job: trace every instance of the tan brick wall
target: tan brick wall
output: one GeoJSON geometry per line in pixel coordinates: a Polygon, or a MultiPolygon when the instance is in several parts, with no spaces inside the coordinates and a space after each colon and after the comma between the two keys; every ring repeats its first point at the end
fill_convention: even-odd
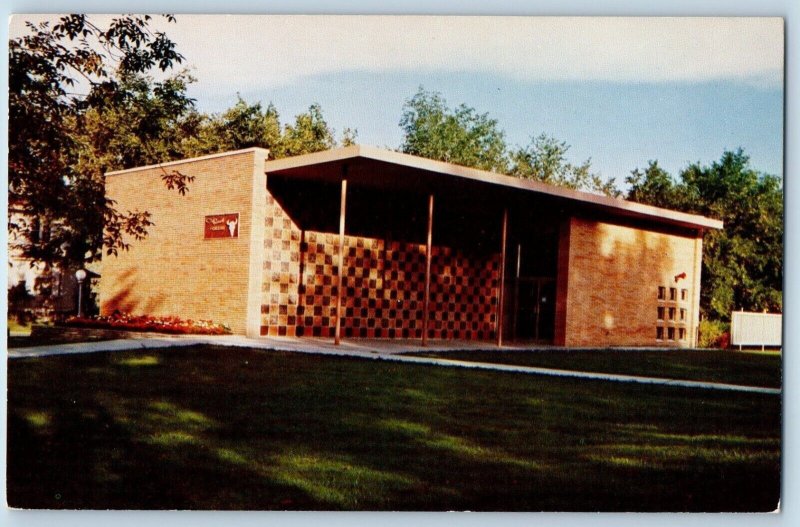
{"type": "Polygon", "coordinates": [[[649,231],[633,227],[573,218],[562,228],[559,261],[559,289],[557,301],[556,343],[568,346],[674,346],[687,347],[693,345],[697,321],[699,274],[697,254],[702,254],[702,241],[695,237],[649,231]],[[664,338],[658,341],[656,327],[664,327],[664,338]],[[665,287],[666,299],[659,301],[659,286],[665,287]],[[675,288],[677,297],[674,301],[670,299],[670,288],[675,288]],[[663,320],[659,321],[659,306],[664,308],[663,320]],[[669,328],[673,328],[674,340],[668,340],[669,328]],[[670,308],[674,309],[674,320],[670,319],[670,308]],[[679,338],[681,327],[684,331],[684,339],[679,338]],[[684,273],[686,277],[675,280],[676,276],[684,273]],[[682,289],[686,289],[685,300],[681,296],[682,289]],[[684,320],[679,320],[683,308],[684,320]]]}
{"type": "Polygon", "coordinates": [[[254,185],[265,186],[263,170],[264,149],[251,149],[223,155],[189,160],[163,168],[139,169],[108,175],[106,179],[106,195],[115,201],[118,211],[145,210],[151,213],[152,226],[145,240],[133,241],[130,251],[104,258],[101,271],[100,290],[101,313],[107,314],[117,310],[139,314],[174,315],[190,319],[204,319],[229,325],[235,334],[247,332],[248,310],[252,322],[254,314],[257,328],[261,283],[251,284],[250,275],[261,276],[260,261],[263,255],[258,251],[252,252],[253,247],[263,247],[263,206],[253,207],[264,200],[266,191],[254,193],[254,185]],[[204,216],[224,213],[239,213],[239,238],[204,239],[204,216]],[[165,170],[176,169],[195,178],[185,196],[166,188],[161,180],[165,170]],[[257,233],[252,230],[254,208],[256,215],[257,233]]]}

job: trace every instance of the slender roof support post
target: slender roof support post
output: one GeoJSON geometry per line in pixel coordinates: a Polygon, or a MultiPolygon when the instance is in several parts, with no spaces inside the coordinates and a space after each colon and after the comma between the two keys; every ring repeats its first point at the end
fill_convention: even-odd
{"type": "Polygon", "coordinates": [[[429,316],[429,302],[430,294],[431,272],[432,250],[432,232],[434,204],[434,196],[432,193],[429,195],[428,206],[427,242],[426,249],[426,263],[425,286],[424,296],[423,315],[422,340],[422,345],[427,346],[429,316]]]}
{"type": "MultiPolygon", "coordinates": [[[[342,179],[341,186],[340,208],[339,227],[338,271],[336,305],[335,339],[334,340],[335,345],[339,345],[341,338],[341,319],[342,301],[344,285],[343,282],[345,226],[346,201],[347,189],[347,179],[342,179]]],[[[346,176],[346,164],[342,174],[346,176]]]]}
{"type": "Polygon", "coordinates": [[[512,318],[512,339],[516,339],[517,337],[518,318],[519,310],[519,287],[521,264],[521,244],[517,243],[517,252],[515,272],[514,291],[514,304],[512,318]]]}
{"type": "Polygon", "coordinates": [[[497,339],[497,346],[501,347],[503,343],[503,313],[504,291],[504,287],[506,260],[507,231],[508,217],[508,210],[506,207],[503,212],[501,239],[501,251],[500,274],[498,301],[497,330],[496,329],[497,339]]]}

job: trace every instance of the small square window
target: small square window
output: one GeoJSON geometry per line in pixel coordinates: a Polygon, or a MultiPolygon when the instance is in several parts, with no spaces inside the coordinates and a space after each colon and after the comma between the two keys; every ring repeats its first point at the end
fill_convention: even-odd
{"type": "Polygon", "coordinates": [[[662,286],[658,287],[658,299],[661,300],[665,299],[666,297],[666,288],[662,286]]]}
{"type": "Polygon", "coordinates": [[[685,322],[687,313],[686,309],[682,308],[679,311],[680,320],[685,322]]]}
{"type": "Polygon", "coordinates": [[[671,328],[667,328],[667,339],[670,340],[675,340],[675,328],[669,327],[671,328]]]}
{"type": "Polygon", "coordinates": [[[668,311],[669,316],[669,320],[675,320],[676,310],[674,307],[670,307],[668,311]]]}
{"type": "Polygon", "coordinates": [[[670,288],[670,300],[675,301],[677,298],[677,289],[675,288],[670,288]]]}
{"type": "Polygon", "coordinates": [[[665,310],[665,308],[663,307],[658,307],[657,310],[658,316],[658,320],[664,320],[665,310]]]}
{"type": "Polygon", "coordinates": [[[688,290],[686,289],[681,289],[681,301],[686,301],[688,298],[688,290]]]}
{"type": "Polygon", "coordinates": [[[685,340],[686,336],[686,332],[685,328],[679,328],[678,334],[679,336],[679,340],[685,340]]]}
{"type": "Polygon", "coordinates": [[[664,336],[664,328],[662,327],[657,327],[656,330],[656,339],[659,340],[663,340],[664,336]]]}

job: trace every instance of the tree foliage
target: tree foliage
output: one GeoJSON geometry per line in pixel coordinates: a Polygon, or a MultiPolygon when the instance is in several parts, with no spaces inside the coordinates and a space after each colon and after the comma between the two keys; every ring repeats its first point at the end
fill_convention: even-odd
{"type": "MultiPolygon", "coordinates": [[[[239,96],[235,105],[222,113],[209,115],[196,113],[192,118],[196,124],[196,132],[183,140],[183,149],[186,156],[200,155],[253,147],[269,148],[271,158],[278,158],[326,150],[336,146],[335,132],[325,120],[320,105],[315,103],[309,106],[308,111],[297,115],[293,124],[281,124],[279,112],[271,102],[264,108],[260,102],[250,104],[239,96]]],[[[343,138],[345,145],[354,144],[357,133],[353,130],[346,128],[343,138]]]]}
{"type": "MultiPolygon", "coordinates": [[[[102,28],[88,15],[67,15],[55,23],[28,24],[28,33],[9,42],[9,201],[26,214],[9,216],[9,226],[15,233],[16,246],[26,257],[55,266],[79,265],[128,248],[131,242],[145,237],[151,222],[148,211],[119,209],[104,194],[104,175],[107,171],[159,163],[202,154],[259,146],[269,148],[274,158],[322,150],[335,146],[334,131],[328,126],[317,103],[296,117],[295,122],[282,126],[274,105],[248,104],[240,98],[235,105],[218,116],[198,113],[186,89],[194,79],[184,71],[154,80],[152,72],[167,72],[184,60],[166,34],[153,30],[151,16],[128,15],[114,18],[102,28]]],[[[190,178],[173,169],[164,169],[162,179],[166,187],[182,195],[189,191],[190,178]]],[[[355,142],[356,132],[347,128],[343,140],[348,144],[355,142]]],[[[171,15],[164,15],[169,22],[175,21],[171,15]]]]}
{"type": "Polygon", "coordinates": [[[253,147],[269,148],[273,152],[278,146],[281,139],[281,128],[278,112],[271,103],[266,109],[259,103],[250,105],[239,96],[235,105],[220,114],[210,115],[195,113],[192,117],[196,124],[196,132],[184,138],[183,149],[187,156],[194,156],[253,147]]]}
{"type": "Polygon", "coordinates": [[[657,160],[650,160],[646,169],[635,168],[625,180],[629,187],[627,199],[638,202],[645,203],[664,208],[679,209],[685,208],[686,204],[685,194],[681,192],[670,174],[660,167],[657,160]]]}
{"type": "Polygon", "coordinates": [[[614,179],[604,180],[597,174],[591,172],[591,162],[590,158],[577,166],[569,162],[566,156],[570,146],[565,143],[545,134],[541,134],[531,140],[528,146],[517,149],[510,153],[511,165],[510,174],[516,177],[538,181],[549,184],[575,189],[587,190],[611,196],[617,196],[621,193],[616,187],[614,179]]]}
{"type": "MultiPolygon", "coordinates": [[[[166,71],[184,60],[165,33],[152,31],[150,16],[126,16],[115,18],[106,27],[100,28],[87,15],[67,15],[56,24],[28,24],[29,34],[9,41],[9,201],[25,209],[27,221],[10,222],[9,228],[17,231],[23,253],[34,260],[51,264],[78,263],[99,258],[104,246],[111,252],[127,248],[126,237],[141,238],[151,222],[146,211],[119,211],[105,198],[102,177],[103,171],[143,159],[156,160],[171,155],[161,148],[165,122],[173,120],[193,104],[184,92],[185,80],[177,77],[155,84],[144,75],[154,70],[166,71]],[[87,154],[99,152],[107,147],[109,151],[88,161],[87,154]],[[103,122],[106,117],[115,121],[115,125],[103,122]]],[[[164,173],[167,185],[185,192],[188,179],[178,173],[164,173]]]]}
{"type": "Polygon", "coordinates": [[[400,148],[402,152],[428,158],[486,170],[504,173],[507,169],[506,145],[503,131],[499,129],[497,121],[463,104],[455,108],[451,109],[439,93],[426,91],[422,88],[405,103],[400,123],[405,133],[403,142],[400,148]]]}
{"type": "MultiPolygon", "coordinates": [[[[70,183],[78,191],[85,187],[80,203],[84,206],[78,222],[70,222],[75,235],[70,245],[70,260],[77,261],[87,253],[99,253],[103,246],[110,255],[129,247],[128,238],[143,239],[150,224],[148,211],[124,212],[117,210],[114,203],[99,200],[104,194],[104,174],[109,171],[164,162],[182,157],[181,138],[192,131],[183,129],[192,126],[187,117],[193,110],[193,101],[186,96],[187,85],[194,80],[184,72],[158,82],[142,75],[120,75],[118,82],[122,95],[116,103],[89,108],[76,117],[76,124],[73,134],[77,156],[74,166],[77,177],[70,183]]],[[[193,178],[177,171],[163,169],[162,180],[166,187],[184,196],[193,178]]]]}
{"type": "Polygon", "coordinates": [[[296,115],[294,124],[286,124],[281,142],[280,149],[274,157],[285,157],[320,151],[329,149],[337,145],[334,135],[334,131],[330,128],[323,117],[321,107],[315,103],[309,107],[308,112],[296,115]]]}
{"type": "Polygon", "coordinates": [[[591,163],[589,159],[578,165],[572,164],[567,158],[569,145],[545,134],[533,138],[529,145],[511,150],[505,141],[505,137],[496,120],[463,104],[451,109],[441,94],[421,89],[405,103],[400,123],[405,135],[400,150],[407,153],[433,159],[567,187],[615,196],[620,194],[613,179],[606,181],[591,171],[591,163]]]}
{"type": "Polygon", "coordinates": [[[678,182],[674,180],[652,160],[646,170],[634,170],[627,180],[630,185],[627,199],[717,218],[724,222],[724,230],[710,230],[705,234],[701,296],[701,308],[710,318],[728,320],[731,311],[741,309],[752,311],[782,311],[783,243],[783,193],[781,179],[775,176],[759,173],[750,166],[749,157],[739,148],[734,151],[725,151],[720,159],[707,166],[695,163],[681,171],[678,182]]]}

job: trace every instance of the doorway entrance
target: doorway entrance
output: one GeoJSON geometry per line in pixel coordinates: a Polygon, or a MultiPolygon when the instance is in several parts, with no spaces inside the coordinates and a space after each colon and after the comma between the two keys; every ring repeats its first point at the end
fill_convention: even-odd
{"type": "Polygon", "coordinates": [[[538,227],[525,233],[525,239],[519,240],[515,247],[516,259],[513,271],[513,280],[510,290],[510,334],[514,340],[546,344],[552,343],[555,335],[556,291],[558,236],[557,222],[536,222],[531,219],[526,225],[538,227]]]}
{"type": "Polygon", "coordinates": [[[551,277],[519,277],[516,282],[514,317],[512,323],[512,332],[516,340],[532,340],[538,342],[552,342],[554,335],[556,281],[551,277]]]}

